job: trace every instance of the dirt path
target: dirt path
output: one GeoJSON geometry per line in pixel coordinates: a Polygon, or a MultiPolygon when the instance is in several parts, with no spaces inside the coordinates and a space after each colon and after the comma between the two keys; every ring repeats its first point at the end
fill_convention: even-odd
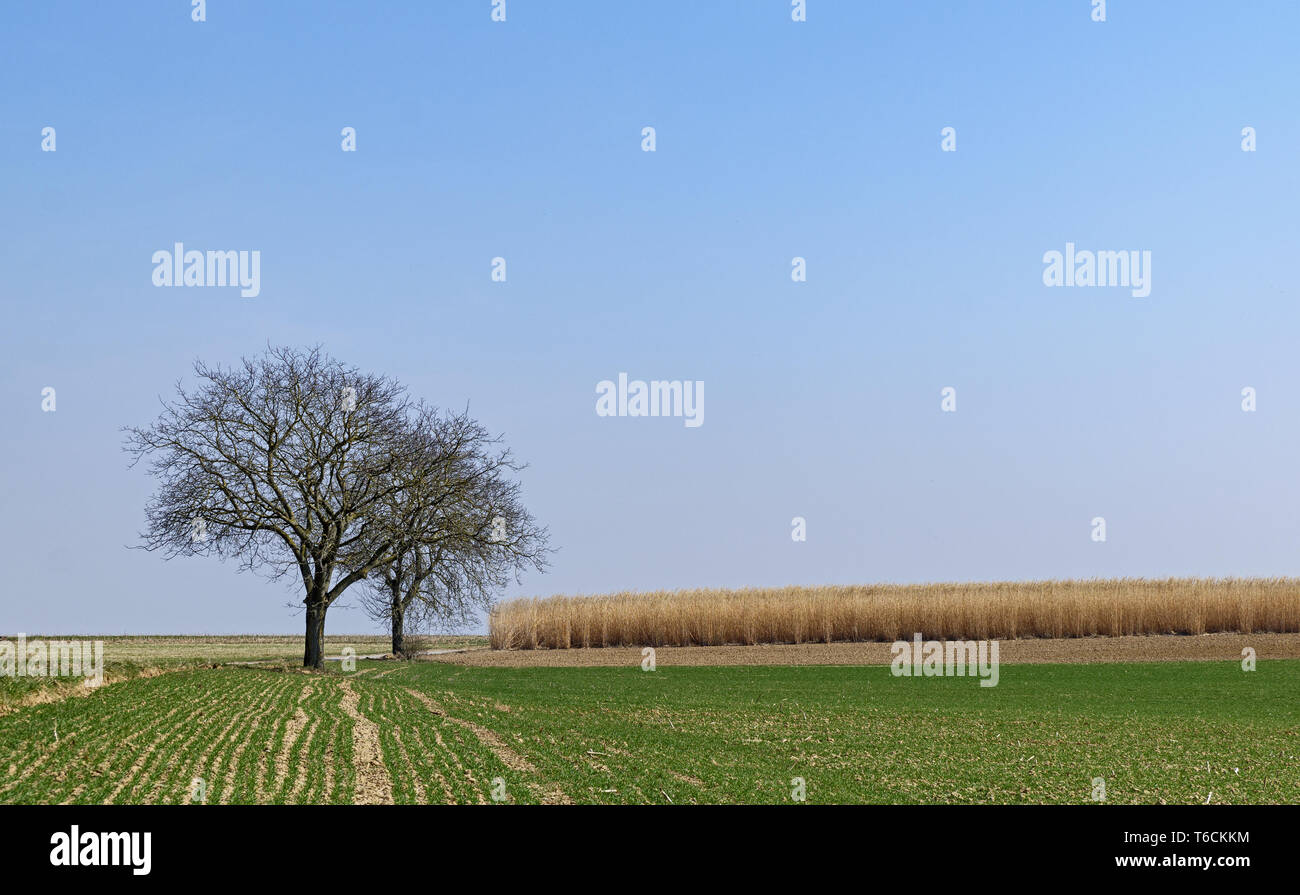
{"type": "MultiPolygon", "coordinates": [[[[294,714],[286,723],[280,749],[273,761],[276,775],[272,790],[268,793],[264,793],[260,781],[266,777],[259,778],[259,797],[268,802],[271,796],[283,792],[287,801],[293,801],[300,791],[305,780],[305,767],[300,763],[296,771],[292,785],[289,780],[290,774],[295,770],[291,768],[289,757],[307,726],[309,719],[301,704],[314,694],[315,685],[310,681],[304,685],[298,698],[294,714]]],[[[304,746],[310,741],[304,739],[304,746]]]]}
{"type": "Polygon", "coordinates": [[[353,720],[353,752],[356,780],[354,800],[356,804],[394,804],[391,775],[382,759],[378,726],[359,711],[359,696],[345,678],[339,683],[343,694],[341,709],[353,720]]]}
{"type": "MultiPolygon", "coordinates": [[[[1168,635],[1007,640],[999,641],[999,661],[1003,664],[1094,663],[1162,661],[1241,661],[1243,648],[1254,648],[1259,659],[1300,658],[1300,634],[1241,634],[1219,633],[1200,635],[1168,635]]],[[[887,665],[891,660],[891,644],[882,642],[850,643],[763,644],[748,646],[657,647],[656,664],[662,666],[797,665],[887,665]]],[[[466,665],[501,667],[639,667],[643,659],[640,647],[614,648],[523,650],[480,650],[435,657],[431,660],[466,665]]]]}

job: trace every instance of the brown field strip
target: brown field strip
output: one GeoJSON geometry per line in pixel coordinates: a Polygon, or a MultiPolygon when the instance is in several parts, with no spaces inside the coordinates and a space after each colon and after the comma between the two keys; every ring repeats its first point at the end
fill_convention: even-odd
{"type": "MultiPolygon", "coordinates": [[[[1240,661],[1244,648],[1254,648],[1259,659],[1300,658],[1300,634],[1218,634],[999,640],[1000,663],[1021,664],[1187,661],[1240,661]]],[[[658,647],[655,651],[656,663],[662,666],[794,665],[889,665],[891,644],[882,642],[836,642],[739,646],[658,647]]],[[[481,650],[433,657],[426,661],[485,667],[612,667],[640,665],[643,658],[640,646],[577,649],[481,650]]]]}

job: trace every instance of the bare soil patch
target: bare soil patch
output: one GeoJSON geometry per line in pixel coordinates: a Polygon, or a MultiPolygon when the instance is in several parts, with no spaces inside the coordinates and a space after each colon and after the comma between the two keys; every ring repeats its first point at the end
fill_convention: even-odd
{"type": "MultiPolygon", "coordinates": [[[[1243,648],[1254,648],[1259,659],[1300,658],[1300,634],[1246,634],[1220,633],[1199,635],[1169,635],[999,640],[999,662],[1004,664],[1089,663],[1165,661],[1241,661],[1243,648]]],[[[823,643],[677,647],[656,647],[656,664],[664,666],[781,665],[887,665],[890,661],[890,642],[823,643]]],[[[641,646],[608,648],[509,650],[477,650],[431,657],[430,661],[489,667],[598,667],[639,666],[643,659],[641,646]]]]}

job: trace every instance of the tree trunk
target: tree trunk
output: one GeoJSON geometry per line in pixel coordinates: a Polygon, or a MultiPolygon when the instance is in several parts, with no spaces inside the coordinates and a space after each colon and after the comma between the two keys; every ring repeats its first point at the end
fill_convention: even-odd
{"type": "Polygon", "coordinates": [[[323,642],[324,632],[324,627],[327,605],[323,602],[311,602],[306,605],[306,621],[304,667],[319,669],[323,668],[324,656],[323,642]]]}
{"type": "Polygon", "coordinates": [[[391,628],[392,650],[393,654],[401,656],[404,646],[404,608],[401,604],[400,599],[395,598],[392,602],[391,609],[391,628]]]}

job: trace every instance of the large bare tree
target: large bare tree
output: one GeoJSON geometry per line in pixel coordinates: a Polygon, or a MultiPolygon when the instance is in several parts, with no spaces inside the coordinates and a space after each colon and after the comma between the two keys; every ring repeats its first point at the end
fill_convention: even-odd
{"type": "Polygon", "coordinates": [[[135,463],[146,457],[159,485],[147,508],[143,546],[168,556],[203,555],[238,558],[245,568],[276,578],[290,574],[300,577],[306,616],[304,666],[322,667],[324,625],[328,608],[350,587],[393,561],[399,538],[384,516],[424,465],[429,476],[441,463],[411,424],[412,407],[402,386],[389,378],[366,374],[326,356],[320,349],[270,348],[264,355],[231,368],[194,364],[199,387],[187,390],[181,383],[152,426],[126,429],[126,448],[135,463]]]}
{"type": "Polygon", "coordinates": [[[403,654],[405,633],[413,625],[461,626],[473,620],[477,612],[490,607],[494,594],[529,567],[542,572],[546,565],[549,536],[522,504],[519,483],[512,477],[523,469],[498,437],[464,413],[440,414],[423,406],[413,420],[411,436],[418,451],[428,462],[410,464],[393,472],[401,485],[388,491],[382,523],[372,534],[391,544],[390,559],[371,570],[361,603],[372,618],[390,626],[394,654],[403,654]]]}

